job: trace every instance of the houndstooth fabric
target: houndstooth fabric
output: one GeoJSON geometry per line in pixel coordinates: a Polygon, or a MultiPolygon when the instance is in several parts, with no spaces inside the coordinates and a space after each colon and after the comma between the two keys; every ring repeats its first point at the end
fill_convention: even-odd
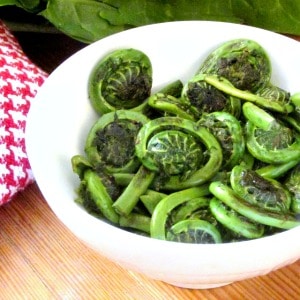
{"type": "Polygon", "coordinates": [[[5,25],[4,23],[0,21],[0,205],[7,203],[19,191],[23,189],[34,180],[26,153],[25,144],[25,131],[26,119],[30,106],[31,102],[35,96],[38,89],[43,83],[47,76],[45,72],[31,62],[29,58],[25,55],[16,39],[5,25]]]}

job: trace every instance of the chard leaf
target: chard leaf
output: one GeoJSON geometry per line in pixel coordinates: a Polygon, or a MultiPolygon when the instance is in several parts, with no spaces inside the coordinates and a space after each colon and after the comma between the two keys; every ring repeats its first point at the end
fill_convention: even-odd
{"type": "Polygon", "coordinates": [[[41,7],[45,7],[44,1],[36,0],[0,0],[0,7],[3,6],[13,6],[13,5],[21,8],[29,12],[35,13],[36,12],[40,11],[41,7]]]}
{"type": "Polygon", "coordinates": [[[278,0],[274,1],[270,0],[233,0],[229,1],[225,0],[195,0],[191,1],[185,0],[169,0],[161,1],[155,0],[147,1],[135,0],[131,1],[113,0],[106,0],[101,1],[112,6],[102,10],[100,15],[112,24],[117,25],[126,24],[134,26],[139,26],[154,23],[179,20],[207,20],[222,21],[245,24],[266,29],[277,32],[300,35],[300,2],[291,0],[278,0]]]}
{"type": "Polygon", "coordinates": [[[101,11],[100,15],[112,24],[117,25],[126,24],[134,26],[139,26],[149,24],[172,21],[191,20],[210,20],[234,22],[243,22],[240,18],[235,16],[230,5],[228,5],[228,1],[210,1],[204,0],[200,1],[194,0],[190,1],[186,0],[171,0],[159,1],[155,0],[145,1],[135,0],[131,1],[105,0],[101,2],[111,5],[101,11]]]}
{"type": "Polygon", "coordinates": [[[156,23],[172,21],[193,20],[199,20],[222,21],[249,25],[281,33],[287,34],[300,35],[300,1],[286,0],[211,0],[104,0],[0,0],[0,6],[11,5],[15,5],[28,11],[36,13],[42,11],[41,15],[45,17],[49,22],[61,31],[73,38],[83,42],[90,43],[112,34],[131,28],[156,23]]]}
{"type": "MultiPolygon", "coordinates": [[[[261,28],[281,33],[300,35],[300,21],[299,17],[300,13],[300,2],[291,0],[263,0],[265,1],[257,0],[233,0],[234,5],[232,5],[233,14],[244,20],[244,23],[250,25],[261,28]]],[[[227,2],[225,1],[217,1],[220,2],[227,2]]]]}
{"type": "Polygon", "coordinates": [[[62,32],[71,37],[86,43],[89,43],[114,33],[122,31],[129,28],[128,26],[120,25],[112,25],[106,20],[100,17],[100,12],[105,9],[107,9],[107,5],[98,1],[90,0],[49,0],[46,9],[40,13],[45,18],[62,32]]]}
{"type": "Polygon", "coordinates": [[[16,0],[0,0],[0,6],[13,5],[15,5],[19,2],[16,0]]]}

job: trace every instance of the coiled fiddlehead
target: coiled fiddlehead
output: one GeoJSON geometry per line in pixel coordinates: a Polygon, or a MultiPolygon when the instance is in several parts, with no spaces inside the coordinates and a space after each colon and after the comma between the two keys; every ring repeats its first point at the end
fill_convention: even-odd
{"type": "Polygon", "coordinates": [[[300,157],[300,131],[299,120],[300,94],[291,95],[270,82],[271,72],[270,62],[263,48],[254,41],[240,39],[227,42],[210,54],[195,75],[185,84],[179,80],[172,82],[151,96],[152,70],[148,57],[139,50],[131,49],[118,50],[106,56],[94,69],[89,82],[89,94],[95,110],[102,115],[90,131],[85,148],[87,158],[77,155],[72,158],[73,171],[80,177],[77,202],[91,213],[121,227],[160,239],[192,243],[207,243],[232,242],[256,238],[299,226],[300,203],[298,193],[298,168],[300,157]],[[285,178],[283,185],[273,179],[285,178]],[[240,118],[243,103],[243,116],[240,118]]]}
{"type": "Polygon", "coordinates": [[[169,215],[173,209],[184,203],[193,199],[209,195],[208,185],[203,185],[199,187],[194,187],[172,193],[161,200],[156,206],[153,212],[150,225],[150,231],[151,237],[159,239],[166,240],[166,223],[169,215]]]}
{"type": "Polygon", "coordinates": [[[222,241],[221,235],[217,228],[212,224],[207,221],[198,219],[189,219],[187,220],[183,220],[176,223],[168,230],[166,239],[172,241],[187,243],[212,244],[215,243],[221,243],[222,241]]]}
{"type": "Polygon", "coordinates": [[[205,75],[204,78],[205,81],[219,90],[229,95],[233,96],[242,100],[251,102],[263,108],[277,112],[284,113],[289,113],[294,110],[294,106],[289,103],[289,98],[284,98],[281,93],[277,92],[279,88],[270,88],[270,83],[266,88],[262,87],[258,93],[253,93],[246,90],[242,90],[235,87],[232,84],[227,78],[212,74],[213,75],[205,75]]]}
{"type": "Polygon", "coordinates": [[[136,137],[139,130],[148,120],[146,116],[137,112],[125,110],[119,110],[114,112],[108,113],[100,117],[91,129],[86,140],[85,151],[88,159],[95,168],[104,170],[109,173],[124,172],[131,172],[137,169],[140,163],[135,155],[135,147],[136,137]]]}
{"type": "Polygon", "coordinates": [[[284,214],[280,213],[274,212],[269,211],[257,206],[253,206],[246,201],[235,193],[232,188],[223,183],[219,181],[215,181],[210,184],[209,189],[213,195],[235,211],[244,216],[255,222],[263,224],[269,226],[284,229],[290,229],[300,225],[300,221],[295,217],[295,215],[289,212],[284,214]]]}
{"type": "Polygon", "coordinates": [[[209,54],[198,70],[198,73],[214,74],[226,78],[237,88],[241,90],[246,90],[251,92],[255,92],[263,86],[269,83],[271,76],[271,64],[268,55],[261,45],[252,40],[246,39],[236,39],[225,42],[209,54]]]}
{"type": "Polygon", "coordinates": [[[276,120],[273,116],[262,109],[251,103],[245,103],[243,106],[243,111],[244,115],[248,120],[246,124],[246,143],[248,151],[256,158],[263,162],[279,164],[282,163],[286,163],[293,160],[299,160],[300,156],[300,141],[298,136],[294,134],[292,130],[276,120]]]}
{"type": "Polygon", "coordinates": [[[270,84],[265,86],[264,86],[257,91],[256,94],[257,95],[266,99],[270,99],[275,102],[281,103],[284,105],[288,105],[290,101],[290,93],[283,89],[277,86],[270,84]]]}
{"type": "Polygon", "coordinates": [[[89,78],[89,97],[94,108],[98,113],[102,114],[120,109],[131,109],[139,111],[142,110],[146,103],[146,100],[150,95],[152,84],[152,66],[148,56],[144,53],[136,49],[120,49],[109,54],[100,61],[95,67],[89,78]]]}
{"type": "Polygon", "coordinates": [[[220,143],[223,151],[223,163],[222,168],[226,169],[230,169],[240,161],[244,154],[245,150],[245,144],[243,132],[242,128],[239,122],[233,115],[226,112],[214,112],[212,113],[203,115],[198,122],[199,125],[204,126],[215,136],[220,143]]]}
{"type": "Polygon", "coordinates": [[[222,151],[218,141],[204,126],[197,126],[196,122],[176,117],[162,117],[147,122],[140,130],[137,137],[136,152],[137,156],[145,167],[159,174],[161,172],[167,175],[163,188],[169,190],[176,190],[198,185],[203,183],[210,179],[219,169],[222,163],[222,151]],[[209,154],[208,158],[202,165],[202,147],[204,146],[209,154]]]}
{"type": "Polygon", "coordinates": [[[232,188],[238,195],[250,204],[255,206],[260,207],[266,210],[284,214],[288,212],[290,208],[291,202],[291,196],[287,189],[283,186],[277,181],[273,179],[267,179],[257,174],[254,170],[250,170],[238,165],[232,169],[231,174],[230,180],[232,188]]]}
{"type": "Polygon", "coordinates": [[[239,99],[232,96],[223,92],[207,82],[205,80],[207,76],[206,74],[198,74],[189,80],[184,86],[182,92],[182,98],[185,103],[189,103],[189,109],[196,118],[200,118],[203,114],[209,113],[217,111],[222,111],[227,112],[237,117],[239,117],[241,110],[241,104],[239,99]]]}
{"type": "Polygon", "coordinates": [[[224,226],[235,233],[238,237],[242,237],[250,239],[258,238],[263,236],[264,232],[264,225],[256,223],[245,217],[229,207],[217,198],[213,197],[210,202],[210,209],[212,213],[218,221],[224,226]]]}
{"type": "Polygon", "coordinates": [[[208,221],[208,214],[206,213],[209,205],[210,199],[210,197],[198,197],[190,200],[186,202],[182,205],[175,209],[170,216],[171,222],[172,223],[174,224],[180,221],[188,219],[193,219],[197,215],[196,219],[201,213],[201,219],[208,221]]]}

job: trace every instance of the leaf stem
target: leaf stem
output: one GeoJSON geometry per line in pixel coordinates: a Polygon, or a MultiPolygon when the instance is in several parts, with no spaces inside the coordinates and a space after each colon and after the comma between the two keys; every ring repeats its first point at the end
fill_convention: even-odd
{"type": "Polygon", "coordinates": [[[113,207],[119,215],[128,216],[131,212],[139,200],[140,196],[144,194],[154,179],[155,173],[149,170],[143,166],[141,166],[136,173],[129,184],[124,190],[117,200],[114,202],[113,207]]]}
{"type": "Polygon", "coordinates": [[[292,214],[286,214],[271,212],[252,205],[248,203],[237,195],[231,188],[221,182],[212,182],[209,188],[212,193],[215,196],[227,205],[242,215],[256,222],[270,226],[285,229],[290,229],[300,225],[300,221],[292,214]]]}
{"type": "Polygon", "coordinates": [[[208,185],[207,184],[198,187],[194,187],[173,193],[169,195],[160,201],[155,208],[151,219],[150,230],[151,237],[164,240],[166,239],[165,226],[168,216],[172,209],[179,205],[192,199],[208,195],[209,194],[208,185]]]}
{"type": "Polygon", "coordinates": [[[232,96],[236,97],[240,99],[246,100],[268,109],[279,112],[285,113],[289,113],[293,111],[294,107],[288,103],[284,105],[278,102],[275,102],[274,99],[269,99],[265,97],[262,97],[253,93],[235,88],[228,80],[219,76],[213,75],[206,75],[204,79],[207,83],[224,92],[232,96]]]}
{"type": "Polygon", "coordinates": [[[89,193],[98,208],[104,216],[106,218],[110,221],[114,223],[118,223],[119,219],[119,217],[115,211],[112,207],[113,203],[113,201],[109,195],[101,179],[96,173],[91,170],[87,170],[84,174],[84,179],[86,182],[89,193]]]}

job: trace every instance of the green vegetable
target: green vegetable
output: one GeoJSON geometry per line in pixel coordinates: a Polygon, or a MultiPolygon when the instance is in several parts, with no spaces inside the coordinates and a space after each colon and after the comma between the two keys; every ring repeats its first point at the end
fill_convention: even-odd
{"type": "Polygon", "coordinates": [[[85,157],[81,155],[76,155],[71,158],[72,168],[73,172],[77,174],[81,180],[82,178],[83,180],[85,171],[92,168],[92,165],[89,160],[85,157]]]}
{"type": "Polygon", "coordinates": [[[231,176],[230,180],[232,189],[242,198],[247,202],[255,206],[260,207],[266,210],[271,211],[282,213],[286,213],[289,211],[291,203],[291,196],[287,189],[278,182],[273,179],[268,179],[263,177],[258,174],[253,170],[249,170],[241,166],[237,165],[231,170],[231,176]]]}
{"type": "Polygon", "coordinates": [[[195,111],[191,106],[189,101],[185,101],[185,99],[181,98],[177,98],[171,95],[159,92],[149,97],[148,101],[148,105],[155,109],[171,115],[177,116],[186,119],[190,120],[195,121],[197,113],[195,111]]]}
{"type": "Polygon", "coordinates": [[[292,211],[296,213],[300,213],[300,186],[299,182],[300,170],[300,165],[299,163],[288,173],[284,182],[285,185],[292,195],[292,202],[291,207],[292,205],[292,211]]]}
{"type": "Polygon", "coordinates": [[[134,148],[136,141],[136,137],[139,130],[149,119],[144,115],[137,112],[125,110],[119,110],[115,112],[107,113],[97,120],[90,130],[85,143],[85,152],[90,163],[97,169],[105,170],[110,173],[129,172],[135,171],[139,167],[139,163],[135,155],[134,148]]]}
{"type": "Polygon", "coordinates": [[[219,111],[203,115],[201,119],[198,122],[198,124],[206,127],[217,139],[221,145],[223,152],[223,163],[222,168],[226,169],[230,169],[238,163],[239,163],[243,156],[245,151],[245,143],[242,126],[240,124],[237,118],[236,118],[231,114],[222,111],[219,111]]]}
{"type": "Polygon", "coordinates": [[[211,183],[209,188],[212,194],[217,198],[236,211],[240,214],[256,222],[266,225],[279,228],[286,229],[290,229],[300,225],[300,221],[296,217],[295,215],[291,213],[283,214],[269,211],[262,208],[251,205],[240,197],[229,187],[221,182],[216,181],[211,183]]]}
{"type": "Polygon", "coordinates": [[[176,190],[186,188],[204,183],[214,176],[219,169],[222,163],[222,150],[217,140],[206,128],[199,126],[194,122],[184,119],[176,117],[162,117],[147,122],[140,130],[137,137],[136,154],[144,166],[155,172],[162,172],[167,176],[166,181],[162,187],[167,190],[176,190]],[[202,157],[201,143],[205,146],[209,154],[209,158],[206,163],[202,165],[201,155],[202,157]]]}
{"type": "Polygon", "coordinates": [[[237,117],[239,117],[241,110],[241,104],[239,99],[234,97],[227,93],[224,93],[219,89],[208,83],[206,79],[207,75],[201,73],[196,75],[185,84],[182,91],[182,98],[185,102],[189,104],[189,108],[192,112],[195,117],[200,118],[203,114],[218,111],[223,111],[228,112],[232,114],[237,117]]]}
{"type": "Polygon", "coordinates": [[[88,43],[93,42],[107,36],[127,29],[150,24],[172,21],[193,20],[205,20],[222,21],[242,24],[246,24],[282,33],[286,33],[300,35],[300,21],[298,17],[300,14],[300,2],[285,0],[275,2],[271,0],[254,0],[250,1],[244,0],[232,0],[229,5],[227,0],[202,0],[198,1],[194,0],[190,1],[184,0],[167,0],[163,1],[157,0],[151,1],[135,0],[131,1],[109,0],[100,1],[96,0],[22,0],[0,0],[0,6],[11,5],[15,5],[33,13],[40,13],[46,19],[61,31],[73,38],[88,43]]]}
{"type": "Polygon", "coordinates": [[[239,236],[242,236],[249,239],[258,238],[263,236],[264,232],[264,227],[261,223],[256,223],[245,217],[241,215],[234,210],[230,208],[216,197],[214,197],[210,203],[210,208],[213,214],[219,222],[239,236]]]}
{"type": "Polygon", "coordinates": [[[108,192],[100,176],[91,170],[87,170],[84,174],[84,180],[81,184],[81,188],[80,195],[84,197],[77,199],[77,201],[82,203],[85,206],[89,206],[93,205],[96,209],[100,211],[106,219],[113,223],[118,223],[119,215],[115,211],[112,206],[113,205],[113,201],[108,192]]]}
{"type": "Polygon", "coordinates": [[[151,220],[150,229],[151,237],[165,240],[166,236],[165,227],[169,213],[177,206],[186,202],[192,199],[208,195],[209,194],[208,185],[204,185],[200,187],[195,187],[176,192],[173,193],[166,197],[161,200],[155,208],[151,220]]]}
{"type": "Polygon", "coordinates": [[[228,79],[235,88],[255,93],[259,89],[269,83],[271,76],[271,64],[268,56],[264,49],[257,42],[247,39],[235,39],[226,42],[216,49],[212,51],[199,68],[198,73],[218,75],[219,76],[228,79]]]}
{"type": "Polygon", "coordinates": [[[173,223],[176,223],[182,220],[193,218],[193,215],[201,210],[209,208],[208,207],[210,202],[210,198],[208,197],[198,197],[190,200],[182,205],[174,212],[173,212],[171,217],[173,223]]]}
{"type": "MultiPolygon", "coordinates": [[[[197,74],[185,83],[177,80],[168,84],[155,94],[143,94],[144,85],[134,85],[132,93],[142,95],[138,101],[127,107],[128,99],[115,96],[120,87],[128,88],[125,80],[138,72],[146,57],[146,72],[140,72],[146,76],[148,83],[152,81],[151,63],[145,54],[135,49],[119,49],[108,55],[96,65],[90,78],[90,93],[110,100],[111,111],[106,104],[92,105],[101,115],[90,130],[85,143],[85,155],[74,155],[71,160],[73,170],[80,179],[76,202],[92,214],[126,230],[159,239],[189,243],[219,243],[234,242],[266,236],[300,225],[300,191],[299,184],[300,142],[297,121],[299,98],[297,93],[292,96],[286,91],[270,83],[269,67],[255,75],[254,92],[245,91],[235,87],[227,78],[217,75],[214,64],[218,57],[214,50],[202,66],[207,65],[206,71],[214,70],[212,74],[197,74]],[[104,74],[113,79],[112,83],[101,83],[104,74]],[[220,105],[214,95],[221,95],[225,100],[220,105]],[[213,95],[207,102],[204,95],[213,95]]],[[[263,49],[253,41],[239,40],[238,44],[251,46],[249,52],[267,57],[263,49]]],[[[239,50],[232,57],[227,45],[236,45],[236,39],[220,46],[220,53],[238,61],[239,50]]],[[[245,74],[250,69],[250,80],[253,74],[251,67],[244,68],[238,64],[228,74],[245,74]]],[[[249,60],[255,64],[257,58],[253,57],[249,60]]]]}
{"type": "Polygon", "coordinates": [[[185,101],[181,96],[183,85],[182,80],[177,80],[168,84],[156,93],[151,95],[147,100],[147,104],[151,107],[156,111],[160,111],[164,115],[169,115],[181,117],[190,120],[195,120],[193,111],[191,108],[190,103],[185,101]]]}
{"type": "Polygon", "coordinates": [[[113,207],[117,212],[120,215],[124,216],[128,216],[133,210],[135,206],[139,200],[140,196],[144,194],[152,182],[154,178],[154,173],[141,166],[126,188],[124,190],[118,199],[114,202],[113,207]]]}
{"type": "Polygon", "coordinates": [[[150,226],[151,218],[148,216],[141,214],[136,213],[132,213],[127,216],[120,216],[119,220],[119,224],[121,227],[128,228],[136,229],[138,230],[149,234],[150,232],[150,226]]]}
{"type": "Polygon", "coordinates": [[[223,77],[216,75],[207,75],[203,78],[206,82],[223,92],[240,99],[251,102],[262,107],[276,112],[285,113],[289,113],[294,110],[294,106],[290,104],[285,102],[283,103],[281,98],[277,99],[274,99],[273,95],[268,98],[264,96],[260,96],[259,94],[255,94],[248,91],[241,90],[233,86],[229,80],[223,77]]]}
{"type": "Polygon", "coordinates": [[[145,207],[152,216],[152,214],[156,206],[163,198],[167,196],[166,194],[149,189],[140,197],[141,202],[143,203],[145,207]]]}
{"type": "Polygon", "coordinates": [[[293,134],[292,130],[283,124],[279,122],[270,114],[253,104],[248,102],[243,105],[243,110],[245,117],[249,120],[246,124],[246,144],[249,152],[256,158],[264,162],[280,164],[281,163],[286,163],[292,160],[300,160],[300,141],[298,136],[293,134]]]}
{"type": "Polygon", "coordinates": [[[100,1],[90,0],[49,0],[45,9],[40,12],[41,15],[51,23],[59,30],[69,36],[85,43],[90,43],[98,40],[106,36],[128,29],[132,27],[128,24],[114,25],[107,20],[101,17],[101,12],[109,10],[113,7],[100,1]]]}
{"type": "Polygon", "coordinates": [[[222,241],[221,235],[217,228],[213,225],[207,221],[193,219],[195,220],[184,220],[180,221],[172,226],[169,230],[167,234],[167,240],[188,243],[197,243],[204,244],[221,243],[222,241]]]}
{"type": "Polygon", "coordinates": [[[38,0],[0,0],[0,6],[14,5],[23,9],[29,12],[33,13],[37,13],[43,9],[44,9],[46,5],[46,1],[38,0]]]}
{"type": "Polygon", "coordinates": [[[159,92],[163,94],[170,95],[177,98],[181,96],[182,88],[183,88],[183,84],[181,80],[176,80],[172,82],[163,87],[159,92]]]}
{"type": "Polygon", "coordinates": [[[291,160],[286,163],[280,164],[271,164],[267,165],[255,170],[258,174],[266,178],[272,178],[274,179],[279,178],[286,174],[289,170],[296,166],[300,161],[300,157],[299,160],[291,160]]]}
{"type": "Polygon", "coordinates": [[[145,99],[150,96],[152,85],[152,65],[147,55],[140,51],[135,49],[121,49],[114,51],[99,61],[99,62],[95,67],[89,78],[89,97],[94,108],[99,114],[102,114],[120,109],[143,110],[145,99]]]}
{"type": "Polygon", "coordinates": [[[257,90],[256,94],[261,97],[265,98],[266,99],[270,99],[270,100],[275,102],[282,103],[283,106],[289,105],[289,103],[291,100],[291,98],[290,93],[283,89],[279,87],[272,84],[268,84],[270,85],[266,85],[257,90]]]}

